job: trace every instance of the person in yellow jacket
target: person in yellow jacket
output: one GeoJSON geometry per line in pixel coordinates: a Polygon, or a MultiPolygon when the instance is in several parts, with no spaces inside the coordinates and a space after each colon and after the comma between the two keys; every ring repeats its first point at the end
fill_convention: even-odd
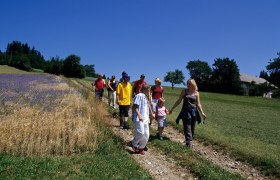
{"type": "Polygon", "coordinates": [[[116,91],[117,103],[119,106],[119,107],[120,127],[124,129],[129,129],[128,118],[128,113],[131,106],[132,100],[133,87],[130,83],[129,81],[130,79],[129,75],[125,73],[125,74],[122,75],[123,82],[120,82],[117,87],[116,91]]]}

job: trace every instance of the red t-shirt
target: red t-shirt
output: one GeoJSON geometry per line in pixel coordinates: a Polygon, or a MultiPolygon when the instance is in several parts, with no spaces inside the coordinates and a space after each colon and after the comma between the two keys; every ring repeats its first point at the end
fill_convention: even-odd
{"type": "Polygon", "coordinates": [[[104,80],[102,79],[98,79],[94,82],[96,83],[94,84],[96,88],[96,90],[100,90],[104,88],[104,80]]]}
{"type": "Polygon", "coordinates": [[[154,86],[152,88],[152,98],[155,99],[160,99],[162,96],[163,92],[163,88],[162,87],[154,86]]]}

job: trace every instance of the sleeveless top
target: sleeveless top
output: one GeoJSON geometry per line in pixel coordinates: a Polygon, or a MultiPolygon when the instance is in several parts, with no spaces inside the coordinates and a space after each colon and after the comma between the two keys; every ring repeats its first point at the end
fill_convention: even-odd
{"type": "Polygon", "coordinates": [[[197,96],[188,94],[187,89],[185,89],[185,92],[183,104],[181,111],[178,116],[177,119],[182,119],[189,118],[191,115],[191,117],[195,117],[196,116],[197,106],[197,96]]]}
{"type": "Polygon", "coordinates": [[[152,89],[152,98],[155,99],[160,99],[162,96],[163,92],[163,88],[160,86],[161,87],[156,86],[152,86],[151,91],[152,89]]]}
{"type": "MultiPolygon", "coordinates": [[[[113,89],[113,91],[116,91],[117,86],[117,82],[115,80],[113,81],[109,80],[110,85],[113,89]]],[[[111,89],[109,88],[106,89],[109,91],[111,91],[111,89]]]]}

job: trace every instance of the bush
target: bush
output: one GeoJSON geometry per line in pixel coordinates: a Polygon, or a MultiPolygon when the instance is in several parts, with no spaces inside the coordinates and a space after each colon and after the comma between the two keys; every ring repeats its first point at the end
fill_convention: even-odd
{"type": "Polygon", "coordinates": [[[280,89],[276,89],[271,92],[273,92],[272,96],[273,98],[277,98],[280,99],[280,89]]]}

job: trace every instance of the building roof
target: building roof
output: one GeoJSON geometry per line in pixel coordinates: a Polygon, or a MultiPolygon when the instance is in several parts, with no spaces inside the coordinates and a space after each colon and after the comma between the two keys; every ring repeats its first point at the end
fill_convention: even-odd
{"type": "Polygon", "coordinates": [[[257,77],[245,74],[240,73],[240,80],[243,82],[251,83],[253,81],[256,83],[254,84],[258,84],[267,83],[265,82],[269,83],[268,81],[262,78],[257,77]]]}

